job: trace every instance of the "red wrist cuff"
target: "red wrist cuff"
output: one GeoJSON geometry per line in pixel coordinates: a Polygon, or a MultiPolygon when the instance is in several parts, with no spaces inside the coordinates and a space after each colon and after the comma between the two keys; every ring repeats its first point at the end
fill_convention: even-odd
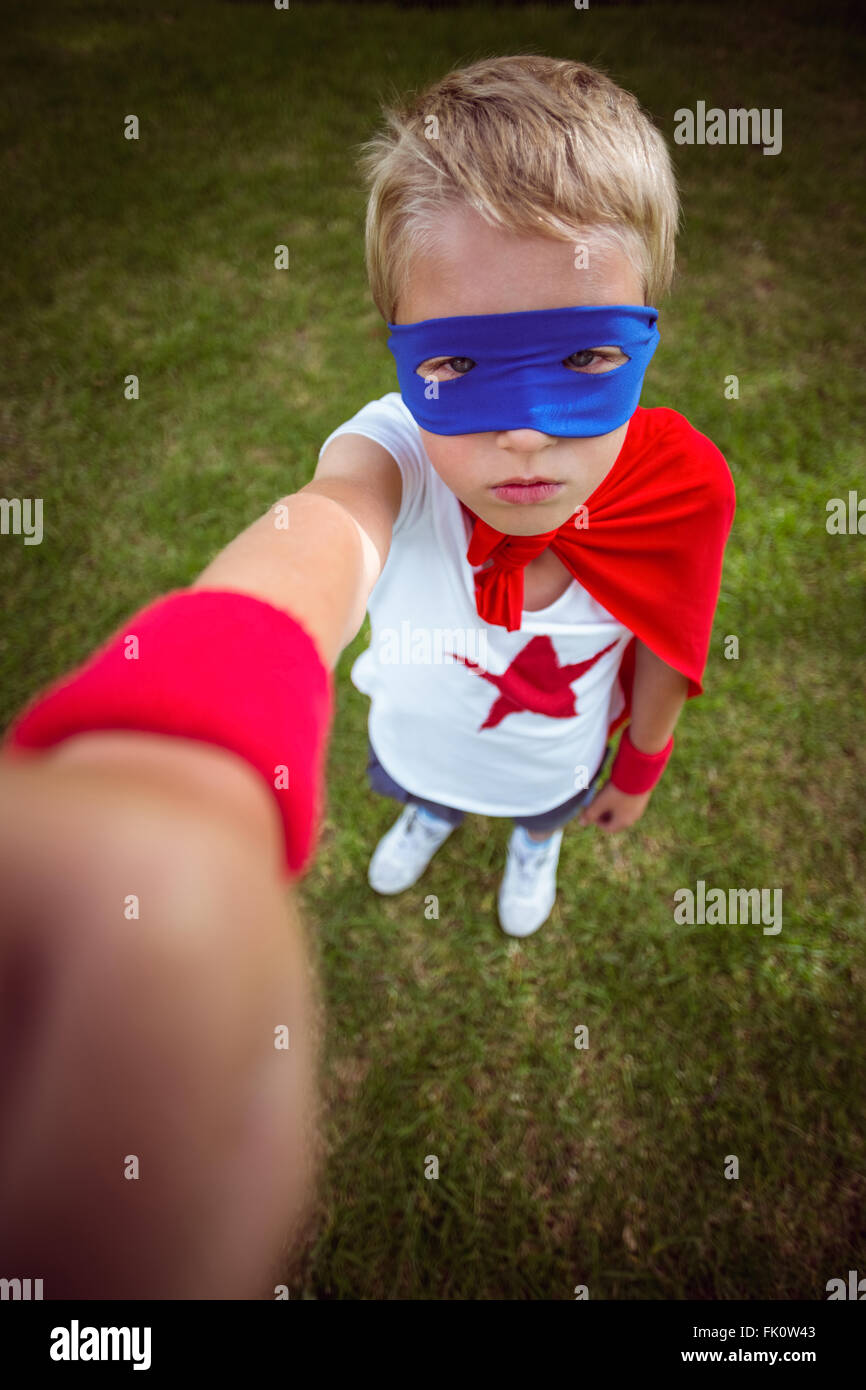
{"type": "Polygon", "coordinates": [[[10,726],[3,744],[10,749],[47,748],[77,733],[111,729],[170,734],[211,743],[235,752],[260,772],[277,800],[285,836],[285,873],[302,874],[312,856],[324,803],[323,776],[327,739],[333,714],[333,681],[312,637],[296,619],[267,602],[244,593],[223,590],[189,589],[170,593],[136,613],[80,667],[60,679],[32,701],[10,726]]]}
{"type": "Polygon", "coordinates": [[[632,743],[627,726],[621,737],[618,750],[611,769],[610,780],[616,788],[630,795],[642,794],[652,789],[660,779],[674,746],[674,740],[672,735],[665,748],[656,754],[646,754],[637,749],[632,743]]]}

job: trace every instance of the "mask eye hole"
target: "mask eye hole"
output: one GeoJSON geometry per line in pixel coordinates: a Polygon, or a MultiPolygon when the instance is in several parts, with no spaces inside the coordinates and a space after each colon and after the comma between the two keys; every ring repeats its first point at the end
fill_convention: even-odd
{"type": "Polygon", "coordinates": [[[591,349],[578,350],[562,361],[564,365],[570,370],[584,374],[599,374],[613,370],[629,361],[629,357],[618,346],[607,346],[591,349]]]}
{"type": "Polygon", "coordinates": [[[433,379],[439,381],[453,380],[465,375],[477,365],[472,358],[456,356],[448,358],[433,358],[425,360],[415,370],[418,375],[428,379],[433,379]]]}

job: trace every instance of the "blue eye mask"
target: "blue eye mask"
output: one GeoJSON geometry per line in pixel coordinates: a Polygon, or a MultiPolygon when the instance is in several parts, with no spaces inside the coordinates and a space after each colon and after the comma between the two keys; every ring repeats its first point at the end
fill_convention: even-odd
{"type": "Polygon", "coordinates": [[[392,325],[388,346],[395,359],[402,398],[417,424],[434,435],[458,435],[529,427],[553,436],[584,437],[607,434],[626,422],[637,408],[646,369],[659,341],[656,309],[648,306],[611,305],[432,319],[410,324],[392,325]],[[563,365],[567,357],[602,346],[617,346],[630,359],[620,366],[590,372],[563,365]],[[415,370],[431,358],[469,358],[475,365],[461,375],[448,380],[426,379],[415,370]]]}

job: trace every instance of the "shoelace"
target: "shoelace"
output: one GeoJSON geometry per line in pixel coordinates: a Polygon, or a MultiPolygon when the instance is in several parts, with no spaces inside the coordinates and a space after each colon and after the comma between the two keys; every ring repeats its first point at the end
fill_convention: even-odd
{"type": "Polygon", "coordinates": [[[429,839],[436,839],[440,838],[440,831],[419,814],[419,808],[415,807],[406,821],[404,827],[404,837],[409,838],[417,826],[419,827],[429,839]]]}
{"type": "Polygon", "coordinates": [[[512,850],[517,868],[518,888],[520,893],[527,889],[531,889],[537,879],[539,870],[548,862],[552,846],[552,842],[542,850],[529,850],[516,844],[512,850]]]}

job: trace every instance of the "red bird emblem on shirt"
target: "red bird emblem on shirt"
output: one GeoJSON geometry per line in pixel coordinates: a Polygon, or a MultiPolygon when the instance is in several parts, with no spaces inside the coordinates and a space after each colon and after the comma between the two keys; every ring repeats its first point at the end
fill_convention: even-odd
{"type": "Polygon", "coordinates": [[[576,695],[570,685],[616,645],[616,640],[585,661],[561,666],[549,635],[540,635],[532,638],[500,676],[482,670],[477,664],[456,653],[451,654],[496,687],[499,693],[479,731],[497,725],[509,714],[524,711],[533,712],[553,718],[567,718],[578,714],[576,695]]]}

